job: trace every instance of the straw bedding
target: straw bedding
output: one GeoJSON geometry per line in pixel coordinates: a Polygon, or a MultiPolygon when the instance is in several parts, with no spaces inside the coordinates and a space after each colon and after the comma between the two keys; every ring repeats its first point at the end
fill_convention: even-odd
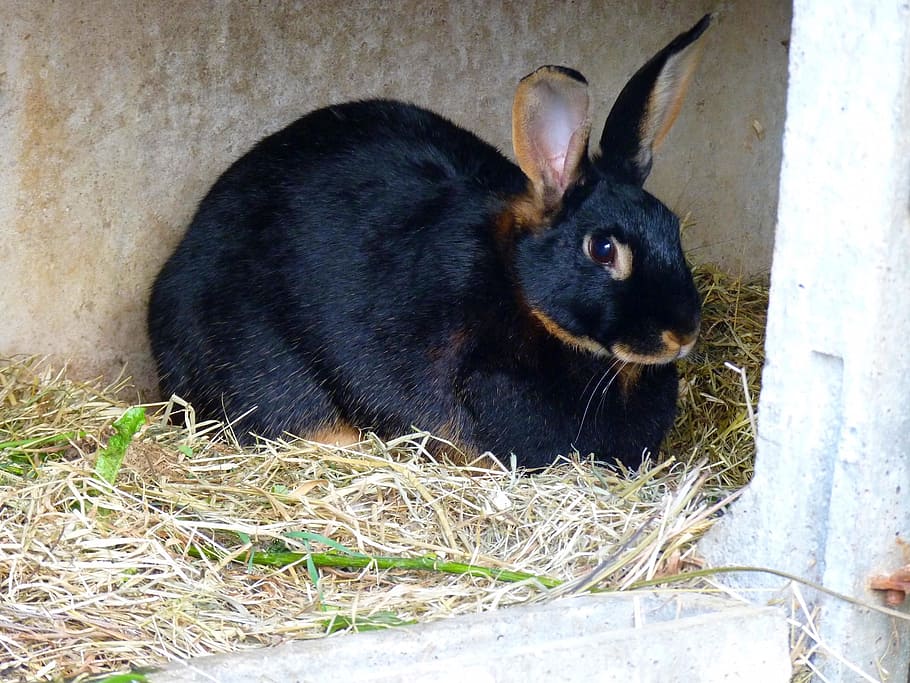
{"type": "Polygon", "coordinates": [[[0,674],[3,680],[60,680],[160,664],[175,659],[322,636],[342,630],[379,628],[501,607],[587,589],[627,589],[648,580],[677,575],[699,565],[692,543],[712,524],[715,510],[750,478],[754,441],[750,409],[758,394],[767,290],[763,283],[744,283],[709,268],[698,268],[697,281],[705,297],[703,333],[696,357],[682,365],[681,416],[663,454],[634,473],[595,466],[583,455],[568,458],[531,477],[503,467],[460,466],[434,461],[424,452],[429,435],[417,433],[386,444],[368,435],[357,448],[336,449],[301,441],[264,443],[243,453],[220,425],[167,426],[159,406],[149,406],[149,419],[133,438],[113,486],[95,473],[95,460],[112,437],[112,425],[136,399],[129,382],[79,384],[37,359],[7,359],[0,368],[0,674]],[[363,557],[422,560],[428,568],[395,568],[363,557]],[[351,559],[349,566],[320,566],[324,555],[351,559]]]}

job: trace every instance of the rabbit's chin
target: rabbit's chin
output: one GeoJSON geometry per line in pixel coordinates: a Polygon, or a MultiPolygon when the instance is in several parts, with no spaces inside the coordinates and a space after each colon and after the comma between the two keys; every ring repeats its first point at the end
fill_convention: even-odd
{"type": "Polygon", "coordinates": [[[657,353],[643,354],[635,351],[627,345],[620,343],[613,344],[610,348],[611,354],[623,362],[645,365],[658,365],[670,363],[685,357],[691,352],[695,344],[695,338],[687,339],[681,343],[671,334],[666,332],[662,335],[663,349],[657,353]]]}

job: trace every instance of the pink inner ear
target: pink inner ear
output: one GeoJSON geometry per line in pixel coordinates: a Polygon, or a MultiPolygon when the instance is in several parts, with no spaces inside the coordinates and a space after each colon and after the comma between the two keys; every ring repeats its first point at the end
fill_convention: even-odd
{"type": "Polygon", "coordinates": [[[548,183],[560,190],[565,190],[575,169],[567,167],[569,151],[575,133],[579,130],[578,119],[566,106],[559,106],[550,111],[542,124],[539,140],[539,144],[542,152],[543,170],[548,183]]]}
{"type": "Polygon", "coordinates": [[[562,190],[565,189],[566,179],[565,166],[566,158],[566,154],[559,154],[545,158],[548,170],[547,176],[553,179],[552,185],[562,190]]]}
{"type": "Polygon", "coordinates": [[[555,67],[542,67],[520,82],[513,104],[513,145],[519,166],[533,184],[534,191],[547,207],[552,209],[558,205],[564,193],[579,177],[582,159],[586,153],[590,122],[587,116],[588,100],[584,81],[573,77],[555,67]]]}

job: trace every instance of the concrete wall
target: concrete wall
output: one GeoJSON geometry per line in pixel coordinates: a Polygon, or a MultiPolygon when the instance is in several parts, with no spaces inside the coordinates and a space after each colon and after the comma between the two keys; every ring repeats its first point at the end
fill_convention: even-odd
{"type": "MultiPolygon", "coordinates": [[[[749,565],[775,568],[801,576],[869,604],[881,604],[882,597],[868,587],[872,576],[890,574],[908,562],[903,544],[910,536],[910,345],[910,268],[910,4],[903,0],[795,0],[793,54],[781,184],[778,237],[775,245],[755,475],[748,489],[698,547],[714,565],[749,565]]],[[[806,598],[817,606],[825,681],[861,680],[834,653],[863,670],[869,680],[906,681],[910,659],[910,624],[804,588],[806,598]]],[[[746,574],[727,576],[729,581],[750,587],[783,585],[782,579],[746,574]]]]}
{"type": "Polygon", "coordinates": [[[5,247],[0,253],[0,354],[35,353],[70,360],[77,374],[116,373],[125,362],[144,388],[152,384],[144,323],[147,292],[155,273],[179,238],[195,206],[215,177],[254,141],[317,106],[354,97],[393,96],[428,105],[509,151],[510,101],[516,80],[543,62],[575,65],[589,77],[598,128],[622,82],[653,52],[708,10],[718,10],[718,22],[706,38],[706,57],[678,123],[657,160],[649,187],[679,212],[692,212],[698,224],[686,238],[697,259],[719,261],[732,270],[761,271],[770,265],[786,82],[790,2],[627,2],[600,0],[503,2],[244,2],[80,1],[6,0],[0,7],[0,236],[5,247]]]}

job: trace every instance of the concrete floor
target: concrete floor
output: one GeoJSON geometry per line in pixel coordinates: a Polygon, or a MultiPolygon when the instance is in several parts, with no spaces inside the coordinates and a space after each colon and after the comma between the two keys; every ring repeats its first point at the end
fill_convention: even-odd
{"type": "Polygon", "coordinates": [[[791,675],[787,621],[782,611],[698,595],[637,592],[561,599],[548,604],[516,607],[386,631],[352,634],[176,663],[148,676],[153,683],[246,683],[250,681],[354,681],[376,683],[554,683],[624,683],[635,682],[672,683],[739,681],[786,683],[791,675]]]}

